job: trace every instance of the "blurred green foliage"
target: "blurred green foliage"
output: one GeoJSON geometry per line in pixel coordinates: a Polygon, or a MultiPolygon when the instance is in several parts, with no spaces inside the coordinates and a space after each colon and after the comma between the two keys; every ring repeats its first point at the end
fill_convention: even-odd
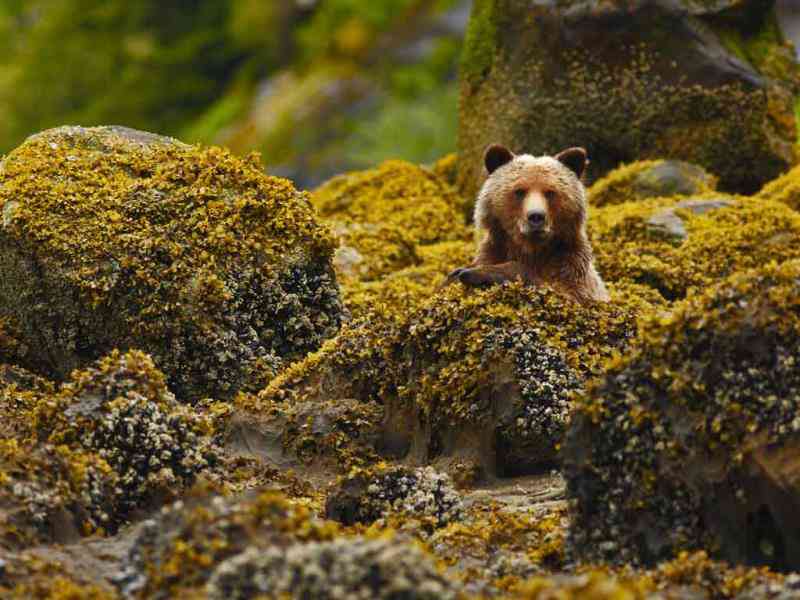
{"type": "Polygon", "coordinates": [[[0,65],[0,152],[8,151],[36,131],[64,124],[120,124],[201,142],[229,144],[237,152],[259,149],[268,163],[284,164],[289,175],[335,159],[345,167],[368,166],[388,157],[427,161],[454,149],[456,117],[455,67],[460,49],[459,36],[431,34],[424,52],[403,57],[403,45],[413,47],[427,23],[458,4],[458,0],[184,0],[177,2],[102,0],[4,0],[0,5],[0,50],[5,58],[0,65]],[[360,82],[357,96],[346,96],[353,104],[319,108],[320,97],[341,83],[343,76],[360,82]],[[264,91],[289,72],[299,88],[315,92],[305,101],[284,84],[285,100],[264,101],[264,91]],[[276,104],[283,109],[279,118],[270,114],[276,104]]]}

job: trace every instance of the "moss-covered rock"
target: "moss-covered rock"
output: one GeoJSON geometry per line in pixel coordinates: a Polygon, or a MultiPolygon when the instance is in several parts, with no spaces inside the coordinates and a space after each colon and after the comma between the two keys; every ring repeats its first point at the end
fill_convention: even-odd
{"type": "Polygon", "coordinates": [[[342,246],[337,252],[335,262],[337,273],[343,281],[354,280],[371,281],[406,267],[418,265],[422,262],[418,247],[442,242],[471,239],[472,233],[466,226],[464,213],[466,202],[457,194],[452,186],[428,169],[400,161],[388,161],[375,169],[338,176],[317,189],[312,196],[312,202],[322,218],[326,220],[342,238],[342,246]]]}
{"type": "Polygon", "coordinates": [[[736,275],[676,306],[669,316],[652,315],[643,319],[641,336],[630,352],[609,364],[606,373],[592,384],[578,402],[565,451],[570,493],[578,500],[571,536],[573,549],[585,559],[650,563],[670,557],[680,550],[701,548],[734,563],[766,564],[780,570],[798,568],[797,527],[798,492],[795,475],[798,455],[800,380],[797,358],[800,352],[800,261],[791,261],[736,275]]]}
{"type": "Polygon", "coordinates": [[[656,197],[670,197],[678,195],[690,196],[716,191],[716,178],[697,165],[675,160],[652,160],[635,162],[616,169],[595,183],[587,190],[590,204],[597,207],[656,197]]]}
{"type": "Polygon", "coordinates": [[[797,138],[793,103],[798,81],[796,60],[775,21],[772,4],[758,0],[682,1],[654,4],[643,0],[621,3],[564,1],[532,5],[524,0],[483,0],[475,3],[463,53],[459,135],[459,187],[470,196],[480,183],[483,150],[491,143],[502,143],[521,153],[550,154],[578,144],[587,148],[591,160],[590,177],[599,177],[624,162],[661,158],[684,160],[701,165],[720,177],[722,190],[751,193],[795,162],[793,146],[797,138]]]}
{"type": "Polygon", "coordinates": [[[199,493],[162,511],[157,518],[145,522],[131,550],[126,569],[126,576],[119,581],[120,589],[128,596],[151,600],[200,595],[218,564],[253,547],[263,550],[274,548],[286,548],[297,542],[322,542],[332,540],[338,532],[337,524],[315,519],[307,507],[292,503],[279,493],[266,491],[238,499],[231,499],[199,493]]]}
{"type": "Polygon", "coordinates": [[[611,205],[593,210],[589,225],[589,230],[599,272],[607,280],[619,285],[647,286],[669,301],[683,298],[691,288],[702,289],[733,273],[762,265],[774,260],[779,261],[800,258],[800,214],[780,202],[715,194],[691,197],[658,198],[611,205]]]}
{"type": "MultiPolygon", "coordinates": [[[[471,293],[454,286],[429,299],[420,309],[393,320],[372,319],[347,326],[340,335],[303,361],[292,366],[257,396],[241,396],[237,407],[256,416],[267,414],[279,407],[307,403],[323,406],[341,399],[354,399],[383,411],[377,450],[387,456],[407,456],[422,462],[439,459],[449,462],[477,461],[487,474],[513,474],[539,468],[552,462],[565,425],[570,396],[613,350],[624,346],[634,329],[634,312],[630,306],[610,304],[579,307],[548,290],[514,284],[471,293]]],[[[350,464],[338,464],[347,471],[350,464]]]]}
{"type": "Polygon", "coordinates": [[[241,388],[259,388],[286,360],[301,357],[338,329],[341,306],[330,262],[335,243],[330,232],[316,221],[306,196],[295,191],[290,182],[263,175],[254,159],[241,160],[218,148],[201,149],[150,134],[119,128],[63,128],[37,134],[5,158],[0,169],[0,211],[4,215],[0,236],[0,316],[9,316],[18,325],[20,340],[32,348],[25,365],[58,379],[115,349],[139,348],[151,354],[179,398],[228,397],[241,388]]]}

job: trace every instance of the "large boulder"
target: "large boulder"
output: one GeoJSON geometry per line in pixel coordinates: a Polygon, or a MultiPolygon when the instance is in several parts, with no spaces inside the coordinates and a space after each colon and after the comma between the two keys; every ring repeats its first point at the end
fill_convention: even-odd
{"type": "Polygon", "coordinates": [[[275,438],[270,432],[279,432],[282,447],[292,453],[305,452],[305,457],[330,459],[341,471],[370,460],[369,447],[384,457],[404,458],[422,465],[432,461],[447,470],[463,471],[469,468],[490,477],[530,473],[553,465],[566,422],[572,393],[580,388],[585,378],[598,370],[602,360],[626,345],[634,330],[634,309],[625,301],[581,307],[546,289],[537,289],[516,283],[473,293],[454,285],[435,295],[414,311],[384,319],[376,317],[348,324],[336,338],[326,343],[322,349],[286,370],[256,396],[239,396],[237,406],[250,427],[262,431],[265,440],[275,438]],[[351,407],[349,420],[336,419],[344,406],[351,407]]]}
{"type": "Polygon", "coordinates": [[[58,379],[115,349],[136,348],[150,353],[180,400],[232,396],[238,389],[259,388],[287,361],[301,357],[339,329],[341,306],[331,263],[335,242],[331,233],[317,221],[306,196],[296,191],[288,181],[264,175],[255,160],[242,160],[218,148],[203,149],[151,134],[115,127],[86,129],[67,127],[36,134],[4,159],[0,167],[0,313],[16,324],[18,340],[30,348],[24,366],[58,379]]]}
{"type": "Polygon", "coordinates": [[[526,0],[477,0],[467,33],[462,68],[459,141],[459,185],[470,194],[479,186],[482,153],[488,144],[500,141],[516,150],[546,155],[577,144],[587,148],[591,159],[590,177],[601,175],[621,163],[652,158],[675,158],[699,164],[719,176],[722,190],[752,192],[795,161],[793,146],[796,139],[794,105],[797,77],[796,58],[778,26],[771,3],[758,0],[700,2],[691,0],[634,0],[629,2],[526,0]]]}
{"type": "Polygon", "coordinates": [[[629,353],[608,365],[606,373],[590,385],[579,401],[565,444],[565,465],[569,491],[577,501],[571,536],[573,551],[586,560],[653,564],[683,550],[702,549],[731,562],[770,566],[783,571],[800,567],[800,550],[796,533],[800,524],[800,476],[800,370],[797,365],[800,348],[800,262],[792,261],[734,276],[676,306],[671,315],[651,315],[642,321],[640,337],[629,353]]]}

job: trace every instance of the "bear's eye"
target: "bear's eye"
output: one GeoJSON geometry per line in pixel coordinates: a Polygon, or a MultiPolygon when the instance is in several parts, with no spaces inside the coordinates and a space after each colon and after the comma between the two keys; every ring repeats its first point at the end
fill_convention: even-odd
{"type": "Polygon", "coordinates": [[[523,201],[527,194],[527,190],[523,188],[516,188],[513,193],[516,200],[523,201]]]}
{"type": "Polygon", "coordinates": [[[546,198],[548,202],[552,202],[556,200],[558,196],[557,192],[553,190],[548,190],[544,192],[545,198],[546,198]]]}

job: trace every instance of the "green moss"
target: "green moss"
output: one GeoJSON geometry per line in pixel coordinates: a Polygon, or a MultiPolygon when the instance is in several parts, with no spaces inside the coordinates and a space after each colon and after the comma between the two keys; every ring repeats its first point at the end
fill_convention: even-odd
{"type": "Polygon", "coordinates": [[[787,551],[783,533],[793,527],[769,495],[773,485],[783,477],[779,460],[792,454],[800,420],[796,419],[800,385],[796,363],[800,325],[800,264],[797,260],[734,275],[675,306],[671,314],[643,316],[640,335],[630,352],[608,364],[605,372],[580,398],[566,447],[568,487],[579,503],[571,535],[576,552],[590,560],[654,563],[680,550],[704,549],[734,561],[770,565],[780,570],[794,568],[797,560],[787,551]],[[740,531],[767,518],[774,519],[772,527],[744,540],[740,531]],[[650,533],[645,537],[638,535],[644,528],[650,533]]]}
{"type": "Polygon", "coordinates": [[[338,329],[340,305],[330,262],[336,244],[331,232],[317,221],[307,196],[296,191],[288,181],[264,175],[255,156],[242,161],[223,149],[190,147],[169,139],[130,130],[110,128],[62,128],[34,136],[4,160],[0,207],[4,222],[0,234],[0,314],[20,323],[20,340],[32,347],[28,367],[59,378],[116,348],[139,348],[152,354],[180,398],[194,399],[209,395],[225,398],[243,387],[262,385],[286,359],[297,359],[338,329]]]}
{"type": "Polygon", "coordinates": [[[758,194],[757,197],[766,200],[774,201],[783,203],[795,210],[800,211],[800,167],[795,167],[785,174],[766,184],[758,194]]]}
{"type": "Polygon", "coordinates": [[[497,22],[497,0],[477,0],[473,5],[471,17],[465,35],[464,47],[461,63],[461,77],[472,85],[479,84],[486,76],[493,65],[497,44],[498,29],[497,22]]]}

